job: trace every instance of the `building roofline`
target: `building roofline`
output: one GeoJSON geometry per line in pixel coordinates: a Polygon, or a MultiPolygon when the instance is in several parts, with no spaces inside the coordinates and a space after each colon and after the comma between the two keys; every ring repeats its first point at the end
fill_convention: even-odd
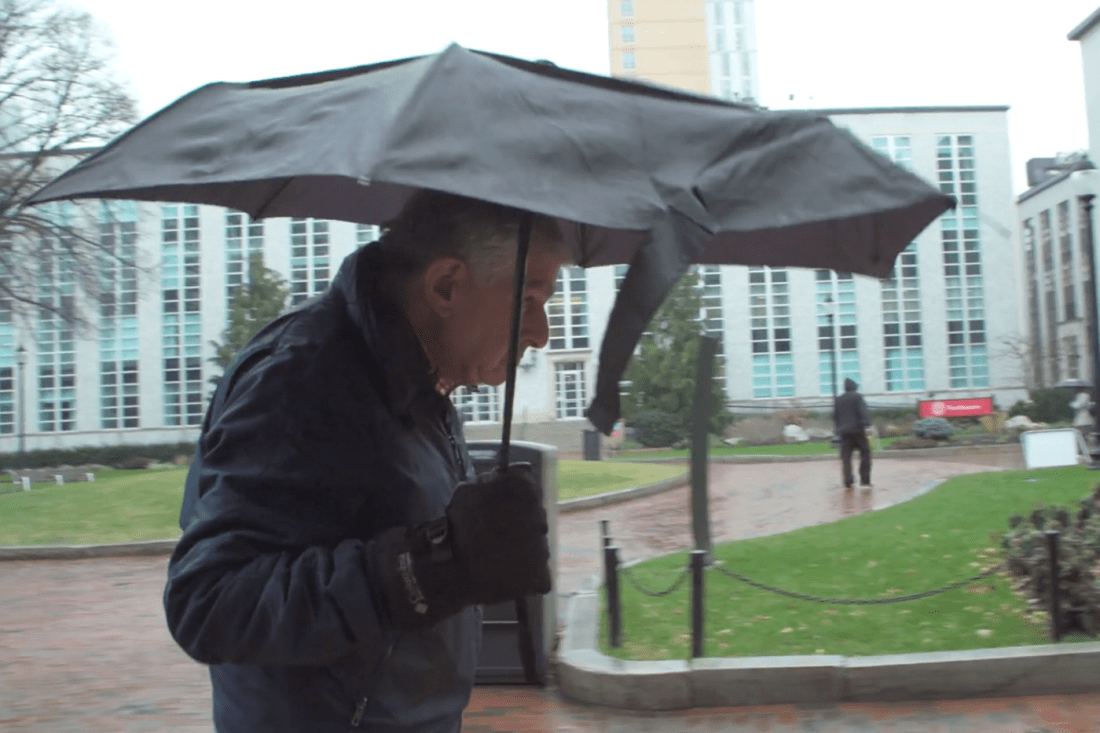
{"type": "Polygon", "coordinates": [[[1082,37],[1088,33],[1100,20],[1100,8],[1098,8],[1090,14],[1090,15],[1067,34],[1067,39],[1071,41],[1080,41],[1082,37]]]}
{"type": "Polygon", "coordinates": [[[1086,160],[1075,164],[1073,168],[1062,172],[1043,181],[1028,189],[1017,197],[1016,203],[1020,204],[1029,199],[1067,179],[1075,172],[1082,170],[1092,170],[1096,168],[1091,162],[1086,160]]]}
{"type": "Polygon", "coordinates": [[[893,113],[942,113],[975,112],[1005,112],[1010,109],[1009,105],[966,105],[964,106],[915,106],[881,107],[824,108],[820,109],[786,110],[782,111],[795,111],[830,115],[835,114],[870,114],[893,113]]]}

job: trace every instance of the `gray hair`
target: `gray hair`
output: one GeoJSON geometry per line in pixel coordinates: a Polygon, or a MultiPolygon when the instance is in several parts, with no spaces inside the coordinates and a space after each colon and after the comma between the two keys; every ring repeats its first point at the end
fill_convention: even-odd
{"type": "MultiPolygon", "coordinates": [[[[398,277],[405,282],[421,274],[437,258],[446,256],[457,257],[468,264],[478,282],[485,283],[509,276],[513,269],[520,222],[526,211],[485,201],[427,189],[415,193],[396,217],[383,225],[383,237],[374,245],[385,249],[400,273],[398,277]]],[[[535,213],[532,226],[532,245],[548,247],[566,263],[571,259],[556,221],[551,217],[535,213]]]]}

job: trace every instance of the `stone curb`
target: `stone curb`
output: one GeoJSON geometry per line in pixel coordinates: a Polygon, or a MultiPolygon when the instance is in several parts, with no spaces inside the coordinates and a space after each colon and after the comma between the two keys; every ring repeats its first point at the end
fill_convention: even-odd
{"type": "Polygon", "coordinates": [[[723,706],[901,701],[1083,693],[1100,691],[1100,642],[974,650],[856,657],[818,655],[653,661],[628,661],[608,657],[598,651],[599,605],[597,593],[585,592],[570,598],[555,671],[563,694],[577,701],[626,709],[651,711],[723,706]]]}
{"type": "Polygon", "coordinates": [[[173,551],[178,541],[176,538],[127,543],[61,546],[0,546],[0,561],[19,560],[80,559],[119,556],[135,556],[168,555],[173,551]]]}
{"type": "Polygon", "coordinates": [[[612,492],[558,502],[558,513],[567,513],[587,509],[607,506],[650,496],[687,485],[690,480],[690,472],[684,473],[652,484],[628,488],[612,492]]]}
{"type": "MultiPolygon", "coordinates": [[[[64,546],[0,546],[0,561],[76,559],[105,557],[167,555],[172,553],[177,543],[177,538],[128,543],[64,546]]],[[[559,512],[564,513],[605,506],[650,496],[686,485],[689,481],[689,474],[685,473],[652,484],[629,488],[605,494],[563,501],[558,503],[559,512]]]]}
{"type": "MultiPolygon", "coordinates": [[[[940,448],[901,449],[872,450],[873,460],[916,458],[937,458],[990,453],[1021,452],[1020,444],[1004,444],[984,446],[955,446],[940,448]]],[[[831,452],[811,455],[747,454],[743,455],[709,456],[710,463],[735,463],[742,464],[765,463],[799,462],[829,460],[836,458],[831,452]]],[[[630,461],[620,458],[613,459],[626,462],[649,463],[673,463],[688,462],[688,457],[647,458],[640,456],[629,456],[630,461]]]]}

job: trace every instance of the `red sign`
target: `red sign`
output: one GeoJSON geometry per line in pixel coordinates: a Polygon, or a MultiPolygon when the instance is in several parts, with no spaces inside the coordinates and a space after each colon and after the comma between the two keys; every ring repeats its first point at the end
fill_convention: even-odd
{"type": "Polygon", "coordinates": [[[983,398],[928,400],[919,401],[919,411],[920,417],[941,417],[945,418],[978,416],[992,414],[994,410],[992,396],[983,398]]]}

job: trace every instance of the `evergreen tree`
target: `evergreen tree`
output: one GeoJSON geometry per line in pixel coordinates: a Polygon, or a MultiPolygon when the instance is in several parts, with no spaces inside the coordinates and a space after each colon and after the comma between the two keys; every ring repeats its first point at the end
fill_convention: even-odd
{"type": "Polygon", "coordinates": [[[289,287],[279,274],[265,266],[261,254],[257,253],[250,256],[247,282],[241,285],[230,301],[227,326],[223,332],[222,342],[213,341],[217,354],[210,360],[221,368],[221,372],[210,380],[216,385],[224,372],[233,362],[238,354],[261,329],[284,312],[289,294],[289,287]]]}
{"type": "MultiPolygon", "coordinates": [[[[696,273],[688,272],[673,289],[651,321],[648,332],[641,339],[638,351],[624,377],[631,382],[623,407],[624,417],[635,422],[660,422],[668,426],[668,431],[679,432],[682,439],[689,433],[700,339],[706,330],[700,320],[702,298],[696,273]]],[[[720,361],[717,366],[712,394],[710,432],[719,433],[733,420],[726,406],[720,361]]]]}

